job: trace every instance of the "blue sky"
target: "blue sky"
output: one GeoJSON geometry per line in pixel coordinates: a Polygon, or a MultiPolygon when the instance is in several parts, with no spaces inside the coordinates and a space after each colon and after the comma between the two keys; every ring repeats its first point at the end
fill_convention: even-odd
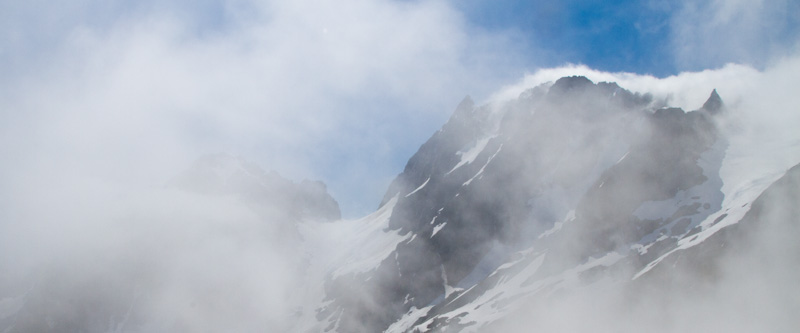
{"type": "Polygon", "coordinates": [[[5,167],[0,173],[1,196],[11,196],[15,184],[33,192],[19,179],[42,179],[44,187],[76,179],[125,188],[160,185],[200,155],[222,151],[240,155],[296,181],[306,178],[325,180],[347,217],[361,216],[375,209],[391,179],[402,170],[408,158],[444,123],[460,100],[468,94],[481,103],[504,86],[517,84],[541,69],[580,63],[598,71],[646,74],[662,77],[720,68],[731,62],[763,70],[782,59],[797,57],[800,32],[800,3],[794,0],[718,1],[683,0],[613,1],[342,0],[334,3],[320,0],[284,1],[261,0],[145,1],[0,1],[0,161],[5,167]],[[62,170],[58,179],[47,170],[56,167],[62,170]]]}
{"type": "MultiPolygon", "coordinates": [[[[800,1],[753,1],[748,4],[742,1],[690,1],[668,0],[655,1],[595,0],[541,1],[508,0],[490,1],[466,0],[453,2],[454,6],[463,12],[471,23],[482,29],[515,33],[530,53],[540,55],[532,57],[528,65],[534,67],[550,67],[562,65],[566,62],[583,64],[596,69],[615,72],[623,71],[664,77],[689,70],[694,71],[720,67],[729,62],[749,64],[758,67],[766,66],[771,48],[796,44],[800,27],[800,1]],[[682,28],[702,30],[712,21],[718,21],[713,27],[720,40],[740,39],[740,47],[753,48],[745,54],[733,52],[722,56],[715,54],[713,59],[701,59],[705,55],[698,51],[694,59],[677,59],[673,48],[678,47],[682,28]],[[727,2],[734,12],[728,15],[744,16],[744,11],[751,11],[757,17],[747,18],[734,17],[722,19],[713,16],[724,11],[727,2]],[[735,35],[740,29],[728,29],[740,24],[752,30],[743,36],[735,35]]],[[[695,31],[701,34],[707,31],[695,31]]]]}
{"type": "Polygon", "coordinates": [[[662,76],[676,73],[676,69],[667,51],[669,4],[661,8],[636,1],[525,1],[504,0],[496,2],[476,1],[459,1],[454,4],[466,13],[470,21],[484,29],[517,32],[533,53],[545,54],[543,58],[537,59],[531,66],[558,66],[565,62],[582,63],[594,68],[612,71],[625,71],[652,74],[662,76]]]}

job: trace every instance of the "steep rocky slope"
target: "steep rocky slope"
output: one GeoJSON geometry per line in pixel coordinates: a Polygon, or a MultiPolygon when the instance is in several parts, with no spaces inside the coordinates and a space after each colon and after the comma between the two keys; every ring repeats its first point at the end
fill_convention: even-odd
{"type": "Polygon", "coordinates": [[[718,124],[725,122],[726,107],[715,89],[701,108],[691,112],[669,107],[647,95],[634,94],[613,83],[594,83],[583,77],[568,77],[525,91],[515,100],[477,107],[468,97],[459,105],[450,120],[421,147],[387,191],[383,204],[393,208],[385,230],[404,236],[373,270],[335,275],[328,284],[328,303],[318,313],[328,330],[354,332],[401,331],[481,331],[535,301],[588,286],[612,283],[624,289],[645,285],[663,270],[680,257],[698,273],[717,260],[716,255],[701,255],[731,242],[717,240],[741,220],[753,224],[746,215],[757,196],[780,175],[773,170],[738,170],[721,172],[730,143],[718,124]],[[728,174],[743,175],[754,183],[728,184],[741,186],[723,189],[728,174]]]}

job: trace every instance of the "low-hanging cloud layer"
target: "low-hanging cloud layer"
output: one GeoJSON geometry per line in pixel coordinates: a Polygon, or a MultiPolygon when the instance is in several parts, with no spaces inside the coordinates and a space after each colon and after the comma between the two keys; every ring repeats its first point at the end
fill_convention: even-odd
{"type": "MultiPolygon", "coordinates": [[[[796,36],[770,45],[762,36],[771,33],[770,25],[797,20],[792,2],[714,2],[701,6],[685,0],[671,22],[676,62],[690,69],[718,67],[727,62],[744,62],[715,69],[659,78],[637,74],[600,72],[578,65],[535,71],[516,84],[490,95],[498,86],[522,75],[521,66],[536,55],[520,55],[509,36],[475,28],[446,1],[241,1],[191,3],[182,1],[102,4],[92,1],[51,4],[36,2],[0,3],[0,18],[8,28],[0,34],[0,197],[0,300],[12,300],[50,276],[64,277],[91,291],[93,281],[103,281],[113,292],[86,293],[90,303],[101,298],[113,309],[130,307],[116,300],[138,299],[139,319],[154,328],[249,330],[288,322],[285,295],[298,281],[293,245],[277,242],[283,235],[247,206],[229,197],[210,197],[164,188],[164,184],[202,155],[221,151],[243,155],[292,179],[324,179],[349,217],[373,211],[390,181],[416,148],[443,123],[454,106],[467,93],[489,101],[500,101],[525,89],[567,75],[583,74],[595,81],[615,81],[628,90],[652,93],[672,105],[696,110],[715,87],[727,104],[748,112],[731,115],[733,129],[767,142],[798,145],[791,136],[800,121],[793,89],[800,74],[796,36]],[[742,34],[717,32],[733,26],[742,34]],[[229,308],[214,308],[220,300],[229,308]]],[[[775,155],[763,150],[764,158],[748,159],[756,167],[769,161],[789,166],[795,154],[775,155]]]]}

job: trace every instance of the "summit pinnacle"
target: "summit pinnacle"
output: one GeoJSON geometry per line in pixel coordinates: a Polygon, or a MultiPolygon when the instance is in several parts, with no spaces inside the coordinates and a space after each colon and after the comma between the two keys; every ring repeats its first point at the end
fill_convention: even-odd
{"type": "Polygon", "coordinates": [[[722,100],[718,93],[717,93],[716,89],[714,89],[705,103],[703,104],[702,109],[712,114],[718,113],[721,109],[723,105],[722,100]]]}

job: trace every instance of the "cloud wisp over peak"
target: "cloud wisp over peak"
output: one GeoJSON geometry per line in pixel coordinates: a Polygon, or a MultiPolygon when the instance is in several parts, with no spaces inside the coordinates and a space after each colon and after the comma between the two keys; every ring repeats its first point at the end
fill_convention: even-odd
{"type": "MultiPolygon", "coordinates": [[[[33,283],[57,282],[52,289],[94,304],[104,304],[115,313],[133,313],[151,330],[255,330],[269,324],[292,325],[294,309],[286,290],[322,290],[322,279],[298,267],[310,260],[300,245],[303,234],[315,238],[311,252],[324,254],[320,270],[338,258],[357,251],[359,232],[398,244],[414,237],[384,228],[392,212],[389,204],[375,213],[389,184],[424,141],[442,127],[459,101],[469,94],[478,106],[500,107],[526,90],[567,76],[582,75],[594,82],[615,82],[634,93],[650,94],[655,104],[697,111],[715,88],[730,111],[720,117],[721,130],[738,134],[727,152],[734,164],[768,171],[767,180],[794,164],[800,145],[795,128],[800,122],[795,85],[800,73],[798,3],[791,1],[658,1],[610,6],[595,1],[525,2],[346,0],[335,2],[315,0],[94,1],[53,2],[0,2],[0,238],[0,305],[17,306],[33,283]],[[169,185],[199,157],[224,152],[226,166],[246,160],[266,170],[240,176],[260,185],[271,182],[321,199],[330,209],[325,216],[343,216],[341,223],[286,225],[287,199],[258,187],[213,185],[257,195],[258,200],[242,200],[234,195],[198,193],[169,185]],[[95,291],[92,281],[108,282],[95,291]],[[757,149],[753,142],[765,143],[769,149],[757,149]]],[[[494,136],[458,153],[462,173],[494,136]]],[[[108,329],[106,318],[100,313],[90,330],[108,329]]],[[[725,192],[742,179],[726,174],[725,192]]],[[[294,216],[315,216],[292,204],[294,216]]],[[[384,259],[362,253],[367,263],[384,259]]],[[[431,177],[415,187],[420,195],[431,177]]],[[[0,323],[10,318],[0,310],[0,323]]]]}

